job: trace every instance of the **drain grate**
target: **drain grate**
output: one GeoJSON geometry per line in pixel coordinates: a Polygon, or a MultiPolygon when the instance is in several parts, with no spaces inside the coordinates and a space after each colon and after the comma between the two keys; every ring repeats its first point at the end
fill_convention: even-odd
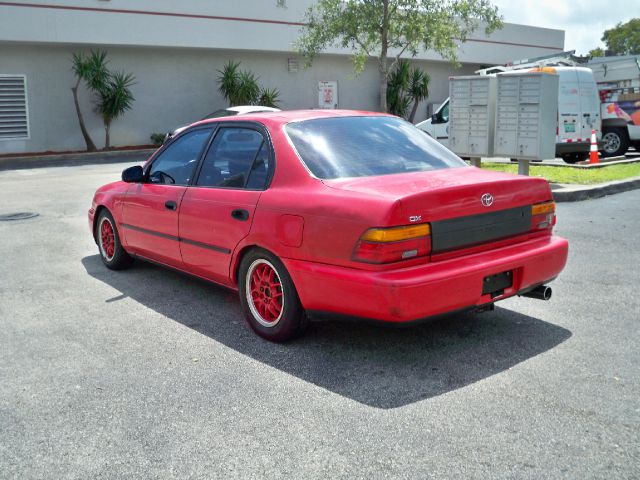
{"type": "Polygon", "coordinates": [[[32,212],[15,212],[17,213],[0,214],[0,221],[14,221],[23,220],[36,217],[40,214],[32,212]]]}

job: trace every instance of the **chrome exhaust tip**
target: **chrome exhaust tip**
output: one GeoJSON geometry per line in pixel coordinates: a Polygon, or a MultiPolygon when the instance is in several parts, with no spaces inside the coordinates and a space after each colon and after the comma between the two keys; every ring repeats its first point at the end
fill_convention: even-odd
{"type": "Polygon", "coordinates": [[[547,301],[551,299],[552,293],[552,288],[548,286],[540,285],[529,291],[524,293],[521,293],[520,296],[543,300],[547,301]]]}

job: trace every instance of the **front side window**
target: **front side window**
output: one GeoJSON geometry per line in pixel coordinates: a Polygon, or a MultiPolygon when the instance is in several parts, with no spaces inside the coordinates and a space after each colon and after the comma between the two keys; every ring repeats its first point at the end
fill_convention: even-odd
{"type": "Polygon", "coordinates": [[[220,128],[205,157],[196,185],[201,186],[216,187],[260,189],[265,187],[269,166],[269,150],[268,145],[261,133],[255,130],[244,128],[229,128],[220,128]]]}
{"type": "Polygon", "coordinates": [[[467,166],[465,162],[453,153],[409,123],[396,117],[380,116],[361,116],[324,118],[290,123],[286,127],[286,131],[301,159],[314,176],[321,179],[329,179],[383,175],[434,170],[467,166]]]}
{"type": "Polygon", "coordinates": [[[175,140],[154,160],[149,171],[148,179],[150,183],[183,185],[187,185],[192,177],[200,155],[212,131],[212,128],[194,130],[186,133],[175,140]]]}

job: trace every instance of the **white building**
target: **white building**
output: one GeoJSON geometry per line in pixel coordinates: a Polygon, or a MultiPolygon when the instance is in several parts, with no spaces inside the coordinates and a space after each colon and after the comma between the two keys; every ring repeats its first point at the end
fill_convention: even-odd
{"type": "MultiPolygon", "coordinates": [[[[199,119],[210,112],[227,105],[218,91],[216,80],[217,72],[230,59],[242,62],[242,67],[256,72],[264,86],[278,88],[281,93],[281,108],[318,108],[318,81],[338,81],[338,108],[375,110],[379,104],[378,72],[373,59],[360,76],[354,77],[348,50],[331,50],[318,57],[311,68],[304,70],[302,59],[292,50],[292,44],[299,36],[305,11],[312,0],[288,0],[284,9],[277,0],[192,1],[160,0],[32,0],[7,2],[0,1],[0,96],[19,101],[0,103],[0,153],[82,150],[84,144],[78,125],[70,88],[74,83],[71,62],[71,53],[99,48],[108,51],[111,68],[133,73],[138,81],[132,89],[136,99],[132,110],[112,125],[112,144],[116,146],[148,144],[151,132],[162,132],[199,119]],[[22,90],[23,78],[26,92],[24,104],[16,91],[22,90]]],[[[512,24],[487,37],[479,30],[459,50],[460,69],[455,69],[433,52],[421,52],[414,61],[431,75],[430,98],[420,107],[416,121],[426,118],[429,104],[442,102],[448,95],[448,77],[453,74],[470,74],[481,67],[564,50],[564,31],[512,24]]],[[[92,111],[89,95],[84,89],[81,93],[81,106],[94,141],[100,148],[104,137],[101,119],[92,111]]]]}

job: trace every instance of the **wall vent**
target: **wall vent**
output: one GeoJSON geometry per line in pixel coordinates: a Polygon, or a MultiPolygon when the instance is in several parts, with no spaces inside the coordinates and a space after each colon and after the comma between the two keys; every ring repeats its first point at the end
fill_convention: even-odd
{"type": "Polygon", "coordinates": [[[294,73],[298,72],[299,64],[298,59],[292,58],[288,58],[288,62],[287,67],[288,65],[288,70],[290,73],[294,73]]]}
{"type": "Polygon", "coordinates": [[[11,139],[29,139],[28,107],[26,85],[26,79],[24,75],[4,75],[0,74],[0,140],[11,139]]]}

